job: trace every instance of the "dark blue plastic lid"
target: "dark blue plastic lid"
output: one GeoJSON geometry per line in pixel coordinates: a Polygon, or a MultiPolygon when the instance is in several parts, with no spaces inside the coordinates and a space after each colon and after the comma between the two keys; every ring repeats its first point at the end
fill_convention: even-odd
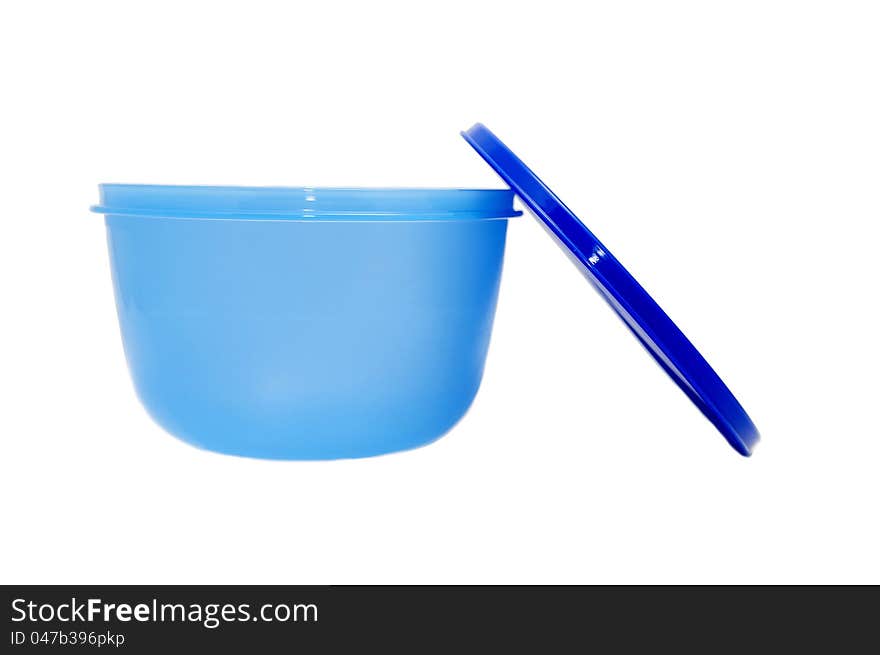
{"type": "Polygon", "coordinates": [[[748,456],[759,439],[759,433],[747,414],[731,392],[702,356],[661,308],[610,252],[538,177],[486,127],[478,123],[461,134],[465,139],[508,184],[554,235],[586,276],[666,372],[740,454],[748,456]]]}

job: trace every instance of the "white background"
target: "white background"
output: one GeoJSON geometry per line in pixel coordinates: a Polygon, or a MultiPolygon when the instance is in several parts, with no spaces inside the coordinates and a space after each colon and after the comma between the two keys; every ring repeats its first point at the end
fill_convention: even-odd
{"type": "Polygon", "coordinates": [[[3,220],[0,242],[2,411],[0,415],[0,581],[7,583],[389,583],[880,582],[877,259],[880,212],[880,11],[875,3],[828,2],[382,3],[154,2],[9,2],[0,8],[0,154],[3,220]],[[448,436],[420,450],[366,460],[312,463],[254,461],[202,452],[173,439],[152,423],[133,394],[118,335],[102,218],[88,213],[100,182],[498,187],[502,184],[457,134],[478,119],[491,127],[543,177],[651,291],[731,386],[764,435],[752,459],[738,456],[666,377],[528,214],[511,222],[500,300],[483,386],[471,411],[448,436]]]}

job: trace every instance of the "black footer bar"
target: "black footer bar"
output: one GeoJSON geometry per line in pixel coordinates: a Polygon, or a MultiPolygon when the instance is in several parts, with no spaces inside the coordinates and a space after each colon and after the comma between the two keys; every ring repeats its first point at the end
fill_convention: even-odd
{"type": "Polygon", "coordinates": [[[203,652],[216,647],[224,652],[283,652],[360,648],[401,648],[411,653],[450,647],[454,653],[507,645],[538,650],[654,651],[660,648],[706,652],[737,647],[790,649],[798,644],[840,652],[851,648],[876,650],[880,641],[880,593],[876,587],[624,587],[602,586],[585,587],[349,586],[311,587],[289,586],[0,586],[6,621],[0,652],[66,651],[203,652]]]}

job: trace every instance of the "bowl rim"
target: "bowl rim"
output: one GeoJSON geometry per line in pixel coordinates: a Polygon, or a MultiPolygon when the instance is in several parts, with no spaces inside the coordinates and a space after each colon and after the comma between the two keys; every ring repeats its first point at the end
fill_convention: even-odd
{"type": "Polygon", "coordinates": [[[193,219],[310,221],[318,220],[383,221],[443,221],[504,219],[522,215],[513,205],[514,193],[511,189],[481,189],[414,187],[323,187],[176,185],[106,183],[99,185],[100,203],[90,208],[93,212],[116,216],[193,219]]]}

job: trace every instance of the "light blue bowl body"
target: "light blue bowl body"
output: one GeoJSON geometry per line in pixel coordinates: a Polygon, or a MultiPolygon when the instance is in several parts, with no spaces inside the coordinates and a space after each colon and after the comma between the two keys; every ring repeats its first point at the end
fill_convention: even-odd
{"type": "Polygon", "coordinates": [[[511,191],[380,189],[330,189],[101,185],[101,205],[93,209],[105,214],[116,302],[126,357],[139,397],[153,418],[170,433],[197,446],[230,454],[279,459],[324,459],[369,456],[423,445],[441,436],[461,418],[475,397],[482,376],[496,304],[504,249],[507,217],[514,216],[511,191]]]}

